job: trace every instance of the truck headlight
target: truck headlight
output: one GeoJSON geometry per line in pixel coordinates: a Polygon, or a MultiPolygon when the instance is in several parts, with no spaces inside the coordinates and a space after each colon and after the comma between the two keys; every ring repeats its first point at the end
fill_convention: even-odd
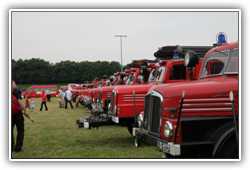
{"type": "Polygon", "coordinates": [[[117,111],[116,101],[117,99],[117,92],[114,88],[112,91],[112,102],[111,100],[112,104],[112,108],[113,106],[112,111],[115,115],[117,111]]]}
{"type": "Polygon", "coordinates": [[[166,122],[164,126],[164,136],[167,137],[172,137],[173,135],[173,126],[171,122],[167,121],[166,122]]]}
{"type": "Polygon", "coordinates": [[[138,117],[138,120],[142,122],[143,122],[143,114],[141,112],[138,117]]]}
{"type": "Polygon", "coordinates": [[[111,103],[109,103],[108,106],[108,111],[111,111],[111,103]]]}
{"type": "Polygon", "coordinates": [[[139,127],[141,127],[143,122],[143,114],[141,112],[137,117],[138,128],[139,127]]]}

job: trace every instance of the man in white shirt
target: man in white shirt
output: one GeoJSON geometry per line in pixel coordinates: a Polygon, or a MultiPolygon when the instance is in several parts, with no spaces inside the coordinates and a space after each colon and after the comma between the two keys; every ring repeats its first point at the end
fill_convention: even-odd
{"type": "Polygon", "coordinates": [[[67,103],[68,105],[68,102],[73,110],[72,99],[72,93],[68,88],[65,93],[65,109],[67,109],[67,103]]]}

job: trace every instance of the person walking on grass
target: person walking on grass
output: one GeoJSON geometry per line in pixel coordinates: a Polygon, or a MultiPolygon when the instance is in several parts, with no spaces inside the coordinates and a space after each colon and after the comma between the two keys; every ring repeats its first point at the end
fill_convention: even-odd
{"type": "Polygon", "coordinates": [[[65,92],[64,88],[60,88],[59,91],[59,96],[58,94],[59,100],[59,108],[64,108],[65,106],[65,92]]]}
{"type": "Polygon", "coordinates": [[[35,103],[34,98],[31,98],[30,101],[30,110],[33,112],[35,108],[35,103]]]}
{"type": "Polygon", "coordinates": [[[11,152],[20,152],[22,149],[24,138],[24,119],[23,115],[29,119],[33,122],[34,122],[32,118],[26,113],[25,108],[19,101],[18,98],[19,97],[15,95],[16,85],[14,81],[12,81],[12,89],[11,108],[11,152]],[[17,130],[16,142],[14,142],[14,130],[15,126],[17,130]]]}
{"type": "Polygon", "coordinates": [[[67,109],[67,104],[69,103],[71,107],[71,109],[73,109],[72,100],[72,93],[68,88],[65,93],[65,109],[67,109]]]}
{"type": "Polygon", "coordinates": [[[44,110],[43,109],[43,106],[45,106],[45,110],[48,111],[48,108],[46,104],[47,100],[47,96],[44,90],[43,89],[41,96],[41,104],[40,111],[44,110]]]}

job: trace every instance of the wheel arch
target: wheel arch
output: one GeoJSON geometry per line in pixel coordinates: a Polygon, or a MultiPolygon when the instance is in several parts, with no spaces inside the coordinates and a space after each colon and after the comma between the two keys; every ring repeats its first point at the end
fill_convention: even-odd
{"type": "Polygon", "coordinates": [[[233,123],[228,123],[226,124],[222,127],[220,128],[214,133],[217,133],[213,135],[213,139],[211,140],[215,141],[214,147],[213,148],[212,155],[214,158],[223,147],[225,143],[232,139],[234,136],[235,138],[235,126],[234,128],[233,123]]]}

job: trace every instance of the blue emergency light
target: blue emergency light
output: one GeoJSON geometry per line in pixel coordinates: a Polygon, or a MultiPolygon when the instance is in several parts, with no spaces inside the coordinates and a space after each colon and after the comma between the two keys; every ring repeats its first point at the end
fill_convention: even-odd
{"type": "Polygon", "coordinates": [[[217,34],[217,44],[220,44],[227,43],[226,37],[225,33],[221,32],[217,34]]]}

